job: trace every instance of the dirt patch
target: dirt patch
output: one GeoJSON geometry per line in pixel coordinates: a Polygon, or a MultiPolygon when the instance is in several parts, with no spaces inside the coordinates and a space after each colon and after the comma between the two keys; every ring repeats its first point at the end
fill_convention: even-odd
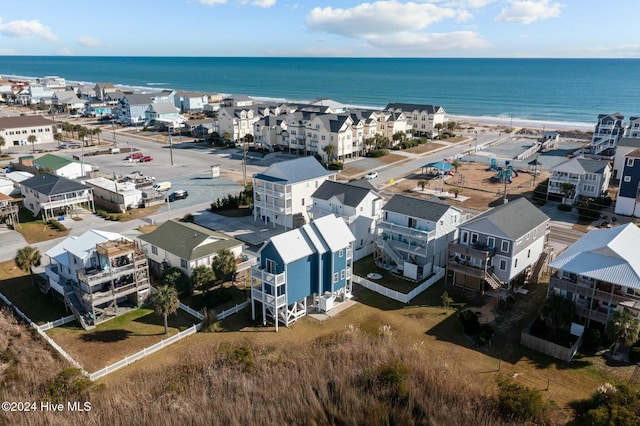
{"type": "Polygon", "coordinates": [[[390,154],[380,157],[374,158],[378,161],[385,164],[390,164],[403,161],[408,161],[408,158],[401,155],[390,153],[390,154]]]}
{"type": "Polygon", "coordinates": [[[340,173],[340,177],[341,176],[349,178],[357,176],[367,172],[367,169],[363,168],[354,167],[350,167],[346,166],[340,173]]]}
{"type": "Polygon", "coordinates": [[[403,151],[408,152],[415,154],[421,154],[435,150],[443,147],[444,145],[443,144],[435,143],[430,143],[426,144],[422,144],[405,150],[403,151]]]}

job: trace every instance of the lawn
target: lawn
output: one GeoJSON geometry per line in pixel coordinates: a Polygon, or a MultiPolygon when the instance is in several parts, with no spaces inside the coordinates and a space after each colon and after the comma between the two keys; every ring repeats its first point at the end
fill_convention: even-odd
{"type": "Polygon", "coordinates": [[[388,288],[404,294],[410,293],[409,292],[419,285],[419,283],[403,279],[382,268],[378,267],[374,262],[373,255],[370,255],[355,262],[354,267],[354,273],[359,276],[366,279],[368,274],[373,272],[381,274],[383,278],[376,280],[369,280],[371,281],[388,288]]]}
{"type": "Polygon", "coordinates": [[[18,268],[13,261],[7,261],[0,264],[0,290],[7,298],[33,321],[37,324],[41,324],[58,319],[68,314],[63,304],[50,296],[44,294],[32,286],[30,277],[18,268]]]}
{"type": "Polygon", "coordinates": [[[27,242],[30,244],[53,239],[68,235],[69,231],[59,231],[55,229],[41,220],[36,219],[29,211],[24,208],[20,208],[19,213],[19,223],[15,228],[15,230],[21,233],[27,242]]]}
{"type": "Polygon", "coordinates": [[[176,313],[169,316],[169,335],[164,334],[164,326],[163,317],[154,313],[152,307],[143,307],[100,324],[91,330],[84,330],[76,322],[48,330],[47,334],[51,337],[88,371],[93,372],[122,359],[190,327],[199,321],[180,309],[176,313]]]}

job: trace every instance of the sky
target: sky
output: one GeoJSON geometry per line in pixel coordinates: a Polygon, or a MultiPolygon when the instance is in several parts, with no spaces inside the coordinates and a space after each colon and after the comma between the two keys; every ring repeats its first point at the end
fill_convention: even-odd
{"type": "Polygon", "coordinates": [[[101,1],[0,0],[0,48],[0,55],[126,56],[357,57],[427,57],[640,58],[640,32],[637,28],[637,0],[620,0],[613,2],[597,0],[391,0],[365,2],[356,0],[118,0],[101,1]]]}

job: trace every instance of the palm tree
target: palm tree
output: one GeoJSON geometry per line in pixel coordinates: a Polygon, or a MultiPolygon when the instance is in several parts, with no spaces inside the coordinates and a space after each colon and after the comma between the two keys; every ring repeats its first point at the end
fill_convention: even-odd
{"type": "Polygon", "coordinates": [[[211,267],[217,278],[228,279],[235,273],[237,268],[237,264],[235,256],[229,249],[223,249],[218,251],[212,261],[211,267]]]}
{"type": "Polygon", "coordinates": [[[27,139],[28,142],[31,143],[32,147],[32,151],[35,152],[35,148],[34,145],[37,140],[37,137],[34,135],[29,135],[27,139]]]}
{"type": "Polygon", "coordinates": [[[97,136],[98,140],[98,145],[99,147],[101,143],[100,139],[100,135],[102,132],[102,130],[98,127],[97,127],[92,130],[93,134],[97,136]]]}
{"type": "Polygon", "coordinates": [[[165,334],[168,334],[168,315],[175,313],[179,306],[179,301],[176,288],[164,285],[158,288],[158,292],[154,295],[153,300],[154,309],[157,314],[163,315],[164,321],[165,334]]]}
{"type": "Polygon", "coordinates": [[[2,153],[1,151],[2,147],[4,147],[6,143],[6,141],[4,137],[2,136],[0,136],[0,154],[2,153]]]}
{"type": "Polygon", "coordinates": [[[30,246],[25,246],[17,251],[15,259],[14,259],[16,264],[21,270],[25,272],[29,272],[31,278],[32,284],[35,288],[35,279],[33,273],[33,267],[40,266],[41,262],[41,255],[38,249],[34,247],[30,246]]]}
{"type": "Polygon", "coordinates": [[[58,148],[60,148],[60,143],[63,139],[63,137],[62,133],[58,132],[54,134],[54,141],[55,139],[58,143],[58,148]]]}
{"type": "Polygon", "coordinates": [[[422,191],[426,190],[425,189],[429,184],[430,183],[426,180],[423,179],[418,182],[418,183],[421,188],[422,191]]]}
{"type": "Polygon", "coordinates": [[[440,132],[443,127],[442,123],[438,123],[434,125],[435,130],[437,130],[438,134],[438,136],[440,132]]]}
{"type": "Polygon", "coordinates": [[[327,161],[330,162],[332,159],[335,153],[335,146],[331,145],[333,144],[329,144],[327,145],[326,145],[322,148],[325,153],[326,153],[327,157],[327,161]]]}
{"type": "Polygon", "coordinates": [[[458,168],[462,166],[462,164],[457,158],[450,163],[453,168],[454,168],[456,174],[458,172],[458,168]]]}
{"type": "Polygon", "coordinates": [[[554,329],[563,328],[569,324],[575,314],[576,310],[575,304],[572,300],[560,295],[551,295],[545,302],[543,306],[542,312],[545,322],[549,327],[554,329]]]}
{"type": "Polygon", "coordinates": [[[613,312],[615,317],[606,324],[605,333],[609,339],[610,339],[614,342],[613,353],[616,353],[620,345],[631,345],[637,341],[640,333],[640,319],[634,316],[627,310],[613,312]]]}
{"type": "Polygon", "coordinates": [[[574,184],[567,182],[565,182],[560,184],[560,190],[563,195],[563,204],[567,203],[566,202],[566,198],[571,197],[575,188],[574,184]]]}

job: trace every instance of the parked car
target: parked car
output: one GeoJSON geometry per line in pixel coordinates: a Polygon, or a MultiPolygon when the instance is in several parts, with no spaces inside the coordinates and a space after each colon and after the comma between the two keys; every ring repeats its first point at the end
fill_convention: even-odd
{"type": "Polygon", "coordinates": [[[141,151],[135,151],[137,152],[130,153],[126,158],[127,160],[130,159],[139,159],[145,156],[144,155],[141,151]]]}
{"type": "Polygon", "coordinates": [[[139,162],[149,162],[153,160],[154,159],[150,156],[144,156],[139,159],[139,162]]]}
{"type": "Polygon", "coordinates": [[[186,199],[189,195],[187,190],[177,190],[169,194],[168,199],[170,202],[173,201],[182,199],[186,199]]]}
{"type": "Polygon", "coordinates": [[[364,176],[366,180],[371,180],[376,178],[378,177],[378,173],[376,172],[370,172],[364,176]]]}
{"type": "Polygon", "coordinates": [[[69,145],[66,143],[61,143],[60,145],[60,149],[65,149],[69,148],[69,145]]]}
{"type": "Polygon", "coordinates": [[[153,185],[153,189],[156,191],[166,191],[170,190],[172,186],[171,182],[167,181],[162,181],[164,182],[159,182],[153,185]]]}

